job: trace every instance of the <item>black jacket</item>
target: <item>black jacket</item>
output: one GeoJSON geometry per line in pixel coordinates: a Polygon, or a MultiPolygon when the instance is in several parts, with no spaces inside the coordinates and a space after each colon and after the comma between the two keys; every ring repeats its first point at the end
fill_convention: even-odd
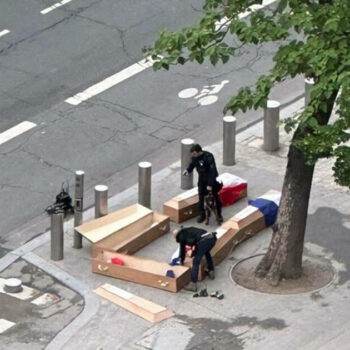
{"type": "Polygon", "coordinates": [[[217,175],[218,177],[218,172],[216,166],[214,157],[212,153],[204,151],[201,155],[197,157],[193,157],[190,164],[187,169],[188,172],[191,173],[195,167],[198,172],[198,176],[199,174],[198,181],[199,183],[211,186],[215,186],[217,175]]]}
{"type": "Polygon", "coordinates": [[[186,245],[191,246],[196,246],[197,243],[201,240],[202,236],[203,235],[207,233],[207,231],[206,230],[194,227],[188,227],[180,230],[176,236],[176,240],[180,245],[180,253],[179,257],[182,265],[184,261],[186,253],[185,248],[186,245]]]}

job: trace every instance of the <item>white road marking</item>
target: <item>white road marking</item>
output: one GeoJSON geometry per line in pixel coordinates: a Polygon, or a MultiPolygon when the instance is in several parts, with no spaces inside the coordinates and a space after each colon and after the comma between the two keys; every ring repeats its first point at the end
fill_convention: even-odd
{"type": "Polygon", "coordinates": [[[40,13],[43,14],[43,15],[48,13],[54,10],[55,9],[60,7],[72,1],[73,0],[63,0],[60,2],[56,3],[53,5],[41,11],[40,13]]]}
{"type": "Polygon", "coordinates": [[[204,86],[198,95],[196,94],[199,92],[198,89],[194,88],[189,88],[182,90],[178,93],[178,97],[184,99],[193,97],[198,100],[198,104],[204,106],[206,106],[214,103],[218,100],[218,96],[214,95],[219,93],[228,82],[229,84],[229,80],[223,80],[220,84],[206,85],[204,86]]]}
{"type": "Polygon", "coordinates": [[[3,29],[0,33],[0,37],[1,37],[11,32],[9,31],[11,30],[6,29],[4,31],[3,29]]]}
{"type": "Polygon", "coordinates": [[[202,106],[206,106],[214,103],[218,100],[218,97],[214,95],[208,95],[210,96],[202,97],[198,102],[198,104],[202,106]]]}
{"type": "MultiPolygon", "coordinates": [[[[152,66],[153,62],[150,57],[148,57],[115,74],[98,83],[66,100],[64,101],[72,105],[78,105],[82,102],[87,100],[96,95],[103,92],[108,89],[135,75],[152,66]]],[[[262,5],[253,5],[250,7],[251,11],[247,11],[243,13],[238,17],[242,18],[248,16],[251,12],[262,8],[276,1],[277,0],[264,0],[262,5]]],[[[53,8],[57,5],[61,6],[64,1],[67,2],[72,0],[65,0],[52,6],[53,8]]]]}
{"type": "Polygon", "coordinates": [[[191,98],[195,96],[198,92],[198,89],[194,88],[189,88],[182,90],[178,93],[178,97],[184,99],[191,98]]]}
{"type": "MultiPolygon", "coordinates": [[[[253,12],[261,9],[275,2],[277,0],[264,0],[262,4],[260,5],[253,5],[249,7],[251,9],[249,10],[239,14],[239,19],[242,19],[248,16],[253,12]]],[[[221,20],[216,22],[215,27],[216,25],[216,30],[220,29],[222,30],[226,30],[228,26],[229,26],[231,22],[228,18],[229,17],[223,17],[221,20]]]]}
{"type": "Polygon", "coordinates": [[[7,130],[2,133],[0,133],[0,145],[23,133],[35,127],[36,125],[37,124],[27,121],[25,121],[7,130]]]}
{"type": "Polygon", "coordinates": [[[250,15],[252,11],[253,12],[259,10],[275,2],[277,0],[263,0],[263,3],[260,5],[254,5],[250,6],[250,10],[240,14],[239,17],[241,19],[246,17],[250,15]]]}
{"type": "Polygon", "coordinates": [[[16,323],[1,318],[0,321],[0,334],[4,333],[5,331],[15,325],[16,323]]]}
{"type": "Polygon", "coordinates": [[[140,61],[109,77],[98,83],[66,100],[64,101],[72,105],[77,105],[84,101],[85,101],[94,96],[101,93],[110,88],[139,73],[148,68],[152,66],[154,62],[153,62],[150,57],[140,61]]]}

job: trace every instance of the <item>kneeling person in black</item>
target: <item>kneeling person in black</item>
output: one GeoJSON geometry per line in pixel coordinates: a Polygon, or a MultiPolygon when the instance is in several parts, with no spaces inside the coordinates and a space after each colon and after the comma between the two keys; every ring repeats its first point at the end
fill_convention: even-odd
{"type": "Polygon", "coordinates": [[[214,269],[214,264],[210,252],[215,245],[217,239],[216,236],[216,232],[212,233],[206,231],[202,229],[194,227],[189,227],[187,228],[183,228],[179,230],[174,230],[173,233],[177,241],[180,245],[180,255],[179,255],[181,266],[184,262],[186,254],[186,246],[190,246],[192,249],[192,254],[193,260],[191,272],[191,283],[186,287],[184,289],[192,291],[197,291],[197,285],[199,269],[200,263],[204,255],[207,261],[208,272],[209,278],[213,279],[215,278],[214,269]]]}

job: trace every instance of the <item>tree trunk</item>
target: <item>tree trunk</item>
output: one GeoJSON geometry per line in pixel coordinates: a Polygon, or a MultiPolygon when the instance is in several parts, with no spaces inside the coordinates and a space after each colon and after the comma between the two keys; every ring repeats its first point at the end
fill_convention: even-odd
{"type": "MultiPolygon", "coordinates": [[[[271,285],[278,285],[281,278],[290,279],[295,279],[300,277],[302,273],[302,259],[305,231],[308,212],[308,206],[312,183],[314,169],[314,165],[306,165],[304,153],[291,144],[288,154],[288,159],[285,177],[282,189],[282,194],[276,223],[272,228],[273,232],[270,244],[268,250],[258,265],[255,271],[256,276],[262,278],[266,278],[271,285]]],[[[327,102],[327,113],[318,112],[315,117],[320,125],[324,125],[328,123],[337,93],[335,90],[327,102]]],[[[304,137],[310,131],[303,129],[299,125],[293,137],[293,140],[304,137]]]]}
{"type": "Polygon", "coordinates": [[[302,257],[309,198],[311,189],[314,166],[306,165],[303,153],[292,145],[289,150],[287,167],[282,190],[282,195],[276,224],[273,227],[273,233],[270,245],[268,251],[261,261],[256,270],[257,277],[266,277],[272,285],[277,285],[281,278],[297,278],[301,276],[302,270],[302,257]]]}

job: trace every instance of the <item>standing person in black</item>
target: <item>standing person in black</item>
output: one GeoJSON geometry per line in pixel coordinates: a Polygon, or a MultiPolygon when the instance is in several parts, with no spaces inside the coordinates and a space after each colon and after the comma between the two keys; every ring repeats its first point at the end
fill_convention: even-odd
{"type": "Polygon", "coordinates": [[[195,167],[198,173],[198,183],[199,205],[199,210],[200,214],[197,220],[198,223],[202,223],[205,219],[204,198],[208,191],[212,191],[215,199],[218,215],[221,222],[223,221],[222,215],[221,211],[222,205],[220,198],[218,194],[219,186],[218,182],[216,180],[218,173],[216,166],[214,157],[212,153],[203,150],[199,144],[195,144],[191,147],[190,151],[192,154],[192,158],[191,162],[188,167],[183,173],[183,175],[187,175],[192,172],[195,167]]]}
{"type": "Polygon", "coordinates": [[[210,253],[211,250],[215,245],[217,239],[216,236],[216,232],[212,233],[206,231],[202,229],[194,227],[190,227],[186,228],[182,228],[179,230],[174,230],[173,233],[177,242],[180,244],[180,252],[179,256],[181,264],[181,266],[184,262],[186,254],[186,246],[191,247],[191,255],[193,259],[191,273],[191,283],[183,289],[190,291],[197,292],[197,285],[199,269],[200,264],[204,255],[207,261],[208,275],[210,279],[214,279],[215,277],[213,260],[210,253]]]}

